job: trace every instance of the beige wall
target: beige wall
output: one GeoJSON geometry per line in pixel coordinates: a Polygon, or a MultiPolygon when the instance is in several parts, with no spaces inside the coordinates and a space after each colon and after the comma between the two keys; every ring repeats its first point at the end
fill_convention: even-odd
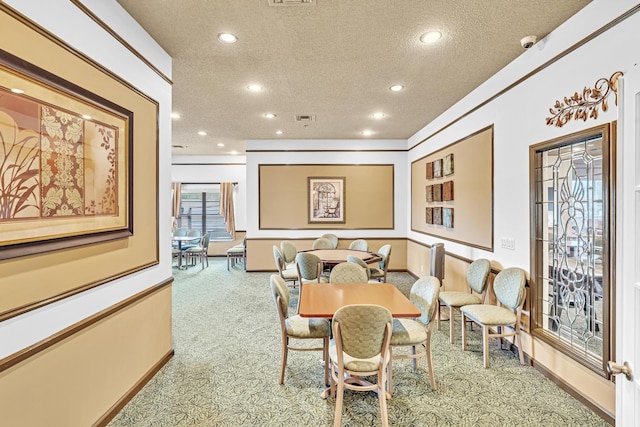
{"type": "MultiPolygon", "coordinates": [[[[90,426],[102,417],[146,375],[162,360],[170,356],[172,350],[171,329],[171,312],[172,290],[171,285],[164,285],[156,291],[87,327],[26,359],[4,370],[0,369],[0,424],[4,426],[44,426],[53,427],[90,426]]],[[[10,364],[8,360],[0,360],[0,367],[10,364]]]]}
{"type": "Polygon", "coordinates": [[[259,165],[259,229],[394,229],[394,164],[386,165],[259,165]],[[345,177],[345,223],[319,224],[309,224],[309,206],[308,177],[345,177]]]}
{"type": "Polygon", "coordinates": [[[241,231],[240,232],[236,232],[236,236],[235,240],[229,241],[210,241],[208,249],[208,256],[226,256],[226,251],[233,246],[237,245],[242,243],[244,238],[247,232],[241,231]]]}

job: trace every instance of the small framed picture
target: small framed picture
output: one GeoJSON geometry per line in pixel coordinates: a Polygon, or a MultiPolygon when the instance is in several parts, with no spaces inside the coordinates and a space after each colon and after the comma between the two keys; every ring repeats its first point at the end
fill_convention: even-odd
{"type": "Polygon", "coordinates": [[[453,228],[454,226],[454,209],[452,208],[443,208],[442,211],[443,221],[443,225],[447,228],[453,228]]]}
{"type": "Polygon", "coordinates": [[[433,224],[433,208],[429,207],[427,207],[426,210],[426,223],[429,224],[433,224]]]}
{"type": "Polygon", "coordinates": [[[432,179],[434,178],[433,167],[433,162],[427,162],[426,165],[426,179],[432,179]]]}
{"type": "Polygon", "coordinates": [[[433,201],[439,202],[443,200],[442,197],[442,193],[443,185],[441,184],[434,184],[433,187],[433,201]]]}
{"type": "Polygon", "coordinates": [[[434,208],[433,209],[433,224],[436,225],[442,225],[443,221],[442,214],[443,208],[441,207],[436,207],[434,208]]]}
{"type": "Polygon", "coordinates": [[[442,159],[438,159],[433,162],[433,177],[436,178],[440,178],[443,176],[442,173],[442,159]]]}
{"type": "Polygon", "coordinates": [[[434,186],[432,185],[427,185],[426,188],[426,202],[432,202],[434,201],[433,194],[433,190],[434,186]]]}
{"type": "Polygon", "coordinates": [[[454,200],[454,188],[453,181],[447,181],[443,183],[442,196],[442,200],[445,201],[450,201],[454,200]]]}
{"type": "Polygon", "coordinates": [[[443,162],[443,175],[446,176],[452,175],[454,172],[454,157],[453,153],[451,153],[444,157],[443,162]]]}

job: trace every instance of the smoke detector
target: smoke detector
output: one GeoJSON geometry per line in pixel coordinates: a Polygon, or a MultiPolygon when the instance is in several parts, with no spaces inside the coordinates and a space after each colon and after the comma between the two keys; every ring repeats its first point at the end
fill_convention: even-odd
{"type": "Polygon", "coordinates": [[[315,122],[316,120],[316,116],[314,115],[296,115],[295,117],[295,121],[298,122],[308,123],[309,122],[315,122]]]}
{"type": "Polygon", "coordinates": [[[316,0],[268,0],[269,7],[270,6],[311,6],[316,4],[316,0]]]}

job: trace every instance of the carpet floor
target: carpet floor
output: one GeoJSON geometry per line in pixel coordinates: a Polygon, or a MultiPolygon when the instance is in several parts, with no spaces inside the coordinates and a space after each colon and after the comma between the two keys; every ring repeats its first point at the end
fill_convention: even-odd
{"type": "MultiPolygon", "coordinates": [[[[279,323],[269,284],[270,273],[248,273],[237,267],[226,271],[226,258],[209,258],[210,266],[202,270],[199,265],[185,270],[174,269],[173,298],[173,343],[175,355],[110,423],[108,427],[251,426],[328,426],[333,424],[335,401],[319,397],[324,389],[321,352],[289,352],[284,386],[278,384],[281,340],[279,323]]],[[[420,359],[418,371],[413,371],[410,360],[399,360],[394,365],[394,395],[388,402],[389,425],[394,426],[581,426],[609,426],[604,420],[530,366],[520,366],[517,355],[498,348],[497,339],[490,346],[490,369],[483,369],[481,335],[479,327],[469,332],[467,351],[462,351],[458,338],[455,345],[449,344],[448,323],[443,322],[441,331],[434,330],[432,341],[432,352],[437,391],[431,391],[424,359],[420,359]]],[[[378,399],[375,393],[345,391],[342,426],[380,426],[378,399]]],[[[407,295],[414,279],[406,273],[391,272],[387,280],[407,295]]],[[[295,311],[298,289],[292,289],[291,308],[295,311]]]]}

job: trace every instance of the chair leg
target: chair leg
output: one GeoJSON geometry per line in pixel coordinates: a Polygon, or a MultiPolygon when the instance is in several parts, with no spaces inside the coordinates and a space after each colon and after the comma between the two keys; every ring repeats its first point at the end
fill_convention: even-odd
{"type": "MultiPolygon", "coordinates": [[[[383,427],[388,427],[388,415],[386,398],[385,383],[385,366],[380,366],[378,374],[378,392],[380,404],[381,419],[383,427]]],[[[389,372],[391,371],[389,368],[389,372]]]]}
{"type": "Polygon", "coordinates": [[[329,341],[329,337],[325,337],[323,340],[323,349],[324,371],[324,381],[325,385],[329,385],[329,376],[328,378],[329,370],[329,359],[328,355],[329,341]]]}
{"type": "Polygon", "coordinates": [[[436,318],[437,330],[440,330],[441,314],[441,307],[440,302],[439,300],[436,306],[436,311],[435,316],[436,318]]]}
{"type": "Polygon", "coordinates": [[[486,325],[482,325],[483,343],[483,362],[484,368],[488,368],[489,366],[489,327],[486,325]]]}
{"type": "Polygon", "coordinates": [[[393,393],[393,370],[392,372],[393,355],[392,346],[389,346],[389,362],[387,368],[387,389],[390,395],[393,393]]]}
{"type": "Polygon", "coordinates": [[[462,324],[461,330],[462,351],[466,350],[466,316],[461,311],[461,326],[462,324]]]}
{"type": "Polygon", "coordinates": [[[284,384],[285,369],[287,361],[288,351],[288,337],[284,336],[286,337],[283,337],[282,348],[281,366],[280,375],[280,384],[284,384]]]}
{"type": "Polygon", "coordinates": [[[340,427],[341,423],[341,415],[343,402],[344,388],[344,372],[342,368],[339,368],[337,376],[337,386],[336,399],[334,419],[334,427],[340,427]]]}
{"type": "Polygon", "coordinates": [[[415,357],[416,353],[416,346],[414,345],[412,346],[411,347],[412,351],[412,355],[414,356],[412,359],[413,366],[413,370],[416,371],[417,369],[417,358],[415,357]]]}
{"type": "Polygon", "coordinates": [[[427,363],[428,371],[429,369],[430,382],[432,390],[436,391],[436,386],[434,376],[432,359],[431,352],[431,329],[427,333],[427,340],[425,344],[425,348],[427,363]]]}
{"type": "MultiPolygon", "coordinates": [[[[454,344],[454,308],[453,306],[449,306],[449,312],[450,332],[450,344],[454,344]]],[[[464,325],[463,323],[463,327],[464,329],[464,325]]]]}
{"type": "Polygon", "coordinates": [[[524,354],[522,346],[522,338],[520,333],[518,330],[518,332],[514,337],[514,342],[516,343],[518,350],[521,365],[525,365],[524,354]]]}

